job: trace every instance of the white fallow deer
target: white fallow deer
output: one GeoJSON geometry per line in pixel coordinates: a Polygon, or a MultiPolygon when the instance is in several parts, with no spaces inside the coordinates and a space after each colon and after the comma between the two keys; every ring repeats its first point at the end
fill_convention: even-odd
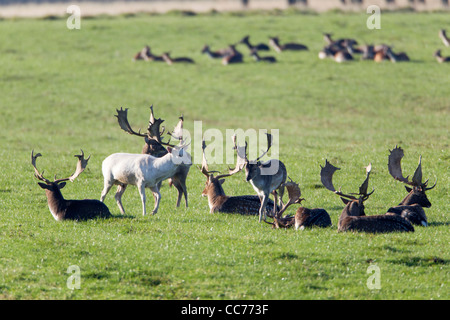
{"type": "Polygon", "coordinates": [[[355,231],[373,233],[400,232],[413,232],[414,228],[408,220],[400,216],[394,215],[381,215],[365,216],[364,203],[374,191],[367,193],[368,187],[369,177],[371,170],[371,163],[366,169],[366,179],[359,188],[358,194],[345,194],[335,189],[332,182],[332,177],[335,171],[340,169],[327,162],[321,170],[321,179],[322,183],[327,189],[340,196],[345,205],[338,222],[338,231],[355,231]]]}
{"type": "MultiPolygon", "coordinates": [[[[122,130],[132,135],[143,137],[145,141],[142,151],[143,154],[148,154],[157,157],[161,157],[167,154],[168,152],[165,146],[170,147],[175,147],[169,142],[164,142],[162,136],[164,134],[165,128],[161,130],[161,126],[164,121],[160,118],[155,118],[153,110],[153,105],[149,108],[151,110],[148,128],[146,133],[142,134],[140,130],[137,132],[133,130],[128,121],[127,114],[128,109],[122,110],[124,109],[117,110],[118,123],[122,130]]],[[[186,181],[190,168],[191,164],[180,164],[174,174],[169,180],[169,184],[170,186],[174,185],[178,192],[178,196],[176,206],[179,207],[184,194],[185,202],[185,206],[188,207],[188,195],[186,181]]],[[[172,137],[179,141],[183,140],[183,125],[184,119],[182,115],[179,119],[178,123],[172,133],[168,133],[170,137],[172,137]]]]}
{"type": "Polygon", "coordinates": [[[35,172],[35,177],[46,183],[38,183],[41,188],[45,189],[48,202],[49,209],[52,215],[57,221],[68,220],[84,220],[96,218],[107,218],[111,217],[110,211],[106,205],[100,201],[91,199],[77,200],[65,200],[60,190],[66,185],[66,181],[73,181],[83,172],[87,165],[89,158],[85,159],[83,151],[81,149],[81,155],[75,155],[78,159],[76,170],[70,177],[61,179],[56,179],[56,175],[54,181],[50,181],[43,176],[43,172],[40,174],[36,166],[36,159],[42,155],[40,153],[34,154],[33,150],[31,154],[31,163],[35,172]]]}
{"type": "MultiPolygon", "coordinates": [[[[261,204],[260,198],[255,195],[227,196],[222,186],[226,180],[224,178],[231,176],[240,171],[240,164],[238,163],[235,169],[230,169],[228,173],[215,175],[213,174],[217,171],[211,171],[209,170],[205,154],[206,145],[204,140],[202,146],[203,154],[201,170],[202,174],[206,177],[205,187],[202,193],[202,196],[207,197],[211,213],[219,212],[224,213],[235,213],[247,215],[258,215],[261,204]]],[[[273,210],[274,203],[270,200],[269,200],[266,206],[266,210],[270,211],[273,210]]],[[[238,158],[238,162],[243,160],[238,158]]]]}
{"type": "Polygon", "coordinates": [[[282,199],[284,192],[284,183],[286,182],[287,174],[285,165],[279,159],[271,159],[261,164],[260,160],[269,150],[272,144],[272,135],[267,133],[268,149],[260,155],[256,160],[248,160],[246,151],[247,145],[243,148],[236,145],[236,136],[233,137],[238,160],[236,170],[241,170],[245,167],[246,182],[250,182],[257,194],[261,200],[261,204],[259,212],[259,222],[266,219],[266,206],[271,193],[274,197],[274,214],[276,211],[276,207],[278,196],[280,197],[280,204],[282,203],[282,199]]]}
{"type": "Polygon", "coordinates": [[[422,183],[422,175],[421,156],[419,159],[419,164],[415,171],[411,181],[403,176],[401,165],[401,161],[404,155],[404,152],[402,148],[396,146],[393,150],[390,151],[388,163],[388,168],[389,172],[394,179],[402,182],[412,187],[412,188],[405,186],[408,194],[401,202],[400,205],[389,208],[387,214],[390,215],[398,215],[405,218],[415,225],[427,226],[428,224],[427,218],[423,208],[427,208],[431,207],[431,203],[427,197],[425,192],[432,189],[436,186],[437,180],[432,187],[427,187],[428,180],[424,183],[422,183]]]}
{"type": "Polygon", "coordinates": [[[115,197],[118,206],[121,213],[125,214],[123,206],[121,202],[121,198],[126,189],[129,184],[137,186],[141,198],[143,215],[146,216],[146,201],[145,188],[149,188],[152,192],[155,200],[155,205],[152,214],[156,214],[158,210],[161,198],[159,187],[161,182],[173,176],[177,172],[179,165],[191,165],[191,160],[189,154],[183,150],[184,146],[179,146],[172,148],[168,148],[168,153],[160,158],[145,154],[116,153],[109,156],[102,162],[102,170],[104,178],[104,186],[100,200],[103,202],[107,194],[113,185],[119,185],[115,197]]]}

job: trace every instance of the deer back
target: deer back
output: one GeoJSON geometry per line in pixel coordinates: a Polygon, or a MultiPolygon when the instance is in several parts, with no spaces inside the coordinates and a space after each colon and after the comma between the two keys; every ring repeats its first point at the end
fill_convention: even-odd
{"type": "Polygon", "coordinates": [[[331,219],[328,213],[325,209],[319,208],[310,209],[303,207],[299,207],[296,212],[295,217],[295,229],[301,229],[315,226],[320,227],[328,227],[332,225],[331,219]]]}

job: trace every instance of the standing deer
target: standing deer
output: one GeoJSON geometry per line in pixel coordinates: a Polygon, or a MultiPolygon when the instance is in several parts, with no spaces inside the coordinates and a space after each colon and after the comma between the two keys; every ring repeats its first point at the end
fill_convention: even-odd
{"type": "Polygon", "coordinates": [[[393,215],[383,215],[365,216],[364,203],[374,191],[367,193],[370,171],[371,173],[371,163],[366,169],[366,178],[362,185],[359,188],[359,194],[345,194],[335,189],[332,182],[332,177],[335,171],[341,169],[332,165],[326,160],[325,166],[321,168],[321,180],[323,185],[329,190],[340,196],[345,205],[338,222],[338,231],[357,231],[373,233],[377,233],[394,232],[399,231],[404,232],[414,231],[414,228],[409,221],[399,216],[393,215]]]}
{"type": "Polygon", "coordinates": [[[280,44],[279,39],[278,37],[270,37],[269,40],[269,45],[273,47],[276,52],[280,53],[284,51],[291,50],[295,51],[308,50],[308,47],[305,45],[297,43],[290,43],[280,44]]]}
{"type": "MultiPolygon", "coordinates": [[[[142,134],[133,130],[130,125],[127,118],[127,113],[128,109],[122,110],[124,109],[116,110],[119,125],[121,129],[130,134],[145,138],[145,142],[142,151],[143,154],[148,154],[157,157],[161,157],[167,154],[168,150],[163,145],[173,147],[175,146],[163,141],[161,137],[165,130],[160,128],[164,120],[155,118],[153,111],[153,106],[150,106],[151,111],[149,123],[146,134],[142,134]]],[[[185,199],[185,206],[188,207],[188,197],[186,183],[187,176],[191,166],[183,163],[178,166],[176,171],[173,176],[169,180],[169,184],[170,186],[174,185],[178,192],[178,197],[176,206],[179,207],[183,194],[185,199]]],[[[173,133],[169,135],[181,141],[183,136],[182,132],[184,119],[181,117],[173,133]]]]}
{"type": "Polygon", "coordinates": [[[443,29],[441,29],[438,34],[442,41],[446,47],[450,47],[450,40],[446,34],[446,31],[443,29]]]}
{"type": "Polygon", "coordinates": [[[177,172],[178,167],[182,164],[187,165],[191,165],[191,160],[189,155],[184,151],[183,146],[172,148],[168,148],[168,154],[158,158],[147,154],[116,153],[107,157],[102,164],[102,170],[104,178],[104,186],[100,200],[103,202],[107,194],[113,185],[119,185],[115,197],[118,207],[122,214],[126,214],[120,199],[129,184],[137,186],[141,199],[143,210],[142,210],[144,217],[146,214],[146,209],[145,205],[146,201],[145,188],[149,188],[152,192],[155,200],[155,205],[152,214],[156,214],[158,210],[161,197],[159,186],[162,181],[171,177],[177,172]]]}
{"type": "Polygon", "coordinates": [[[265,209],[271,193],[274,197],[274,213],[276,210],[275,205],[277,204],[278,194],[280,197],[280,204],[284,193],[284,186],[287,176],[286,167],[279,159],[271,159],[264,163],[261,163],[260,160],[269,150],[272,144],[272,135],[267,133],[266,132],[268,144],[267,150],[260,155],[256,160],[249,161],[246,154],[247,144],[243,148],[236,145],[236,136],[233,137],[238,160],[235,170],[241,171],[245,167],[246,182],[250,182],[257,194],[261,200],[261,204],[259,212],[259,222],[266,218],[266,211],[265,209]],[[272,172],[272,168],[277,168],[276,172],[272,172]]]}
{"type": "Polygon", "coordinates": [[[438,50],[434,53],[434,57],[436,58],[439,63],[443,63],[450,62],[450,56],[444,57],[441,55],[441,51],[440,49],[438,50]]]}
{"type": "Polygon", "coordinates": [[[300,204],[305,199],[301,198],[301,191],[297,183],[296,183],[289,178],[291,181],[284,183],[285,188],[288,191],[289,199],[288,203],[284,205],[282,209],[275,214],[273,223],[271,223],[273,228],[288,228],[294,225],[296,230],[311,227],[327,227],[332,225],[331,219],[328,213],[323,208],[317,208],[311,209],[303,207],[298,208],[294,216],[289,215],[283,216],[282,215],[290,204],[300,204]]]}
{"type": "Polygon", "coordinates": [[[174,63],[187,63],[194,64],[195,62],[194,60],[188,57],[183,57],[171,58],[169,52],[166,52],[162,54],[162,58],[168,65],[172,65],[174,63]]]}
{"type": "Polygon", "coordinates": [[[414,173],[412,180],[409,181],[408,177],[403,177],[401,165],[401,161],[404,155],[404,152],[402,148],[396,146],[390,153],[388,163],[388,168],[389,172],[394,179],[413,187],[411,188],[405,186],[408,194],[401,202],[398,206],[389,208],[387,214],[392,215],[398,215],[407,219],[414,224],[426,226],[428,225],[427,219],[423,207],[428,208],[432,206],[426,195],[425,191],[433,189],[436,185],[437,181],[432,187],[427,187],[428,180],[424,183],[422,183],[422,179],[421,156],[419,159],[419,163],[414,173]]]}
{"type": "MultiPolygon", "coordinates": [[[[201,195],[208,197],[208,203],[210,208],[210,212],[236,213],[248,215],[258,215],[261,204],[260,197],[252,195],[234,196],[227,196],[224,191],[222,185],[225,181],[225,178],[239,172],[239,162],[237,165],[235,171],[230,169],[228,173],[214,176],[214,171],[209,171],[205,153],[206,145],[204,140],[202,144],[203,154],[201,172],[206,178],[205,187],[201,195]]],[[[266,210],[271,211],[275,205],[270,199],[266,206],[266,210]]],[[[243,160],[238,158],[238,162],[243,160]]]]}
{"type": "Polygon", "coordinates": [[[87,165],[89,158],[84,160],[84,153],[81,149],[81,155],[75,155],[78,159],[76,170],[70,177],[61,179],[55,179],[53,182],[45,178],[42,173],[39,172],[36,166],[36,159],[42,155],[39,153],[34,156],[34,149],[31,154],[31,163],[34,169],[36,178],[46,183],[37,183],[41,188],[45,189],[48,202],[49,210],[56,221],[69,220],[84,220],[96,218],[107,218],[112,217],[108,208],[104,203],[97,200],[88,199],[80,200],[65,200],[60,190],[67,184],[64,182],[69,180],[73,182],[84,170],[87,165]]]}
{"type": "Polygon", "coordinates": [[[244,44],[248,47],[250,51],[254,51],[252,50],[259,51],[267,51],[270,49],[267,45],[262,43],[255,45],[255,46],[250,43],[249,38],[251,36],[247,35],[239,41],[239,43],[244,44]]]}

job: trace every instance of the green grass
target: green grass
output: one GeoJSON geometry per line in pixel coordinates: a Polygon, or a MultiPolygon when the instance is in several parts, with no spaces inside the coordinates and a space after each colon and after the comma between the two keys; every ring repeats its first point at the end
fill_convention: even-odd
{"type": "MultiPolygon", "coordinates": [[[[448,27],[448,14],[383,13],[381,30],[367,30],[366,25],[367,14],[318,14],[277,13],[251,15],[217,14],[184,17],[175,14],[157,16],[143,15],[82,19],[81,30],[67,30],[65,19],[0,20],[0,138],[2,145],[0,152],[0,299],[448,299],[450,251],[448,226],[449,142],[449,65],[438,65],[431,54],[442,45],[437,35],[438,29],[448,27]],[[142,217],[140,200],[136,187],[129,187],[122,200],[128,215],[121,217],[111,192],[105,201],[115,217],[107,221],[56,222],[49,213],[44,192],[37,186],[30,163],[31,149],[42,153],[37,166],[49,176],[69,176],[75,168],[74,154],[81,148],[92,157],[85,172],[62,191],[66,199],[100,198],[103,182],[101,163],[107,155],[117,152],[140,152],[144,142],[121,131],[114,116],[116,108],[129,107],[129,121],[135,128],[147,126],[150,104],[170,128],[182,112],[185,118],[185,128],[193,132],[195,121],[202,121],[203,130],[216,128],[225,134],[226,129],[280,129],[280,159],[286,164],[289,176],[299,183],[307,207],[324,207],[330,214],[334,227],[301,231],[273,230],[253,217],[210,213],[206,199],[200,197],[204,184],[204,176],[193,166],[188,177],[189,208],[175,208],[176,192],[163,185],[161,206],[157,215],[142,217]],[[428,195],[433,206],[426,211],[430,224],[429,228],[417,227],[415,233],[379,235],[337,232],[337,221],[343,207],[339,198],[320,186],[319,172],[326,159],[342,169],[335,174],[335,184],[345,192],[355,192],[364,178],[364,167],[371,161],[373,168],[370,184],[376,191],[366,203],[367,214],[382,214],[406,195],[402,184],[394,181],[387,171],[388,150],[397,144],[405,149],[403,164],[405,175],[413,173],[421,154],[424,178],[438,179],[437,186],[428,195]],[[278,35],[282,42],[299,41],[311,47],[309,52],[276,54],[279,62],[273,65],[257,64],[246,55],[244,64],[225,67],[199,53],[205,42],[215,49],[237,41],[249,33],[253,42],[267,42],[268,36],[278,35]],[[317,53],[323,45],[322,32],[333,31],[336,37],[354,37],[362,43],[387,43],[411,56],[413,62],[396,64],[359,61],[343,65],[317,59],[317,53]],[[147,43],[156,54],[170,50],[173,56],[191,56],[196,65],[169,65],[155,63],[131,62],[131,57],[147,43]],[[70,265],[80,266],[82,288],[73,291],[66,287],[70,265]],[[381,271],[381,290],[369,290],[367,268],[375,263],[381,271]]],[[[226,180],[224,187],[229,195],[254,194],[241,173],[226,180]]],[[[148,211],[154,204],[148,191],[148,211]]],[[[224,170],[225,164],[210,168],[224,170]]]]}

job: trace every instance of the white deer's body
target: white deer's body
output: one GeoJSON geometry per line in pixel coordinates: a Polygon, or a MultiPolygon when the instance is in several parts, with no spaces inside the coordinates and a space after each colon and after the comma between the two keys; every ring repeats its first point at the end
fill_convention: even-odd
{"type": "Polygon", "coordinates": [[[121,197],[127,185],[137,185],[141,197],[143,209],[143,215],[146,215],[145,200],[146,202],[145,188],[149,188],[152,192],[155,199],[155,206],[152,214],[157,213],[161,196],[159,190],[158,183],[173,176],[182,162],[180,158],[184,155],[182,149],[178,152],[178,150],[170,152],[164,156],[159,158],[150,155],[144,154],[116,153],[109,156],[103,161],[102,168],[104,179],[104,188],[101,195],[101,201],[103,202],[106,195],[114,184],[118,186],[117,192],[115,196],[117,203],[122,214],[124,214],[124,210],[121,201],[121,197]]]}

